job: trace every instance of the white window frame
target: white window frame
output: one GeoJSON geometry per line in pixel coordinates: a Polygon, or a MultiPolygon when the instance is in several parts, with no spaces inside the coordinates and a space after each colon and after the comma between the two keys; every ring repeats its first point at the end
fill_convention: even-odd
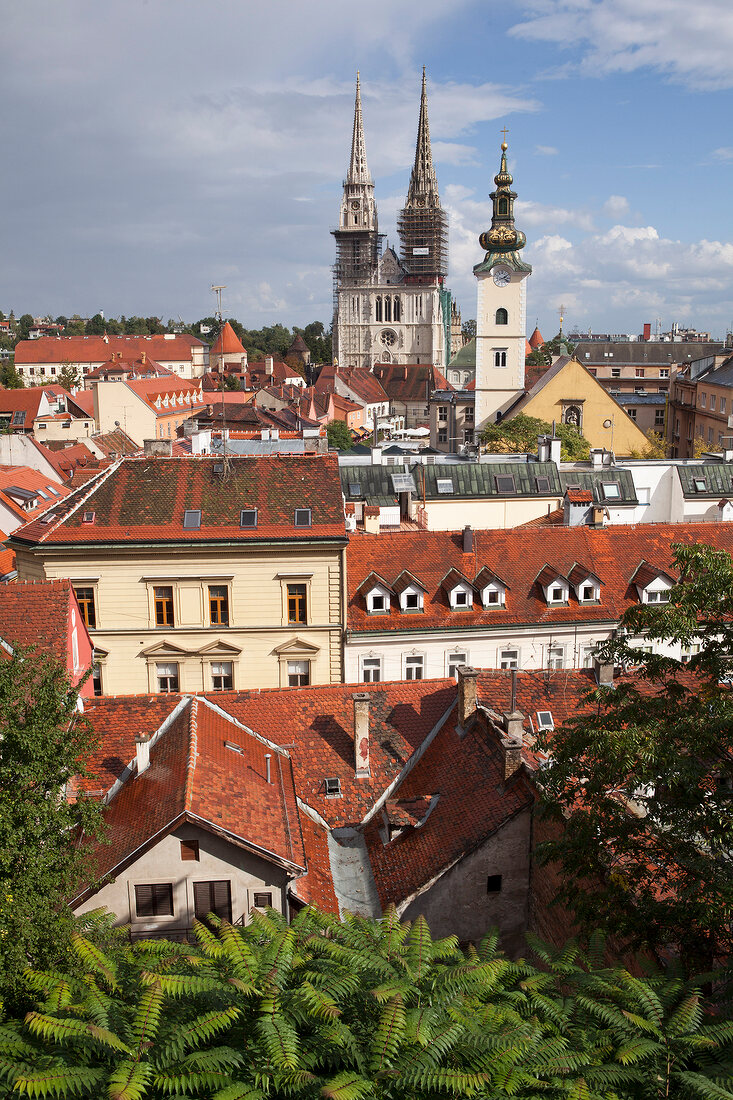
{"type": "Polygon", "coordinates": [[[548,584],[545,589],[546,601],[549,606],[562,606],[568,602],[568,587],[566,582],[559,580],[555,580],[548,584]],[[552,594],[557,589],[561,594],[561,598],[554,598],[552,594]]]}
{"type": "Polygon", "coordinates": [[[556,643],[552,644],[548,644],[545,648],[545,666],[547,669],[562,670],[565,666],[565,647],[556,643]]]}
{"type": "Polygon", "coordinates": [[[372,654],[361,655],[359,660],[360,666],[360,682],[381,682],[383,678],[383,661],[381,656],[372,654]],[[368,662],[371,667],[367,669],[368,662]],[[373,675],[376,671],[376,676],[373,675]]]}
{"type": "Polygon", "coordinates": [[[451,609],[460,611],[472,609],[473,598],[473,591],[469,585],[462,582],[453,587],[450,591],[449,598],[451,609]],[[465,597],[465,602],[459,602],[459,593],[465,597]]]}
{"type": "Polygon", "coordinates": [[[492,582],[481,589],[481,599],[484,609],[491,609],[501,607],[505,607],[506,595],[506,589],[502,585],[492,582]],[[488,598],[490,594],[495,594],[498,598],[492,601],[488,598]]]}
{"type": "Polygon", "coordinates": [[[312,661],[306,658],[298,658],[296,659],[287,659],[286,664],[285,673],[288,687],[310,686],[312,682],[312,661]],[[306,683],[291,683],[291,676],[307,677],[306,683]]]}
{"type": "Polygon", "coordinates": [[[521,660],[521,652],[518,645],[508,644],[499,648],[497,655],[497,666],[501,669],[516,669],[520,668],[521,660]],[[513,657],[508,657],[509,652],[516,655],[513,657]]]}
{"type": "Polygon", "coordinates": [[[425,668],[426,662],[424,654],[411,653],[403,655],[403,680],[421,680],[425,679],[425,668]],[[408,670],[415,672],[419,668],[420,672],[420,676],[408,675],[408,670]]]}
{"type": "Polygon", "coordinates": [[[409,614],[423,611],[424,605],[424,594],[422,590],[413,585],[408,585],[400,594],[399,599],[401,611],[409,614]],[[408,595],[417,597],[417,602],[415,607],[407,607],[407,599],[408,595]]]}
{"type": "Polygon", "coordinates": [[[234,662],[231,660],[219,660],[210,662],[210,674],[212,687],[212,691],[234,690],[234,662]],[[217,679],[223,680],[228,678],[230,682],[229,686],[216,686],[217,679]],[[229,672],[223,671],[228,667],[229,672]]]}
{"type": "Polygon", "coordinates": [[[501,369],[505,369],[508,365],[508,359],[509,349],[506,347],[492,348],[493,362],[494,368],[501,369]]]}
{"type": "Polygon", "coordinates": [[[388,613],[391,605],[389,592],[380,586],[376,586],[367,592],[367,608],[369,613],[379,615],[388,613]],[[373,606],[374,596],[383,598],[384,602],[384,607],[380,609],[373,606]]]}
{"type": "Polygon", "coordinates": [[[470,665],[468,650],[450,650],[446,652],[446,676],[457,679],[456,668],[463,664],[470,665]],[[459,656],[462,660],[456,660],[459,656]]]}

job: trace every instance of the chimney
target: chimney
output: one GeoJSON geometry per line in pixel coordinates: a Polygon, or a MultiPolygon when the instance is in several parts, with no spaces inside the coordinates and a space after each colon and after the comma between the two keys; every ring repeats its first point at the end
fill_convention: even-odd
{"type": "Polygon", "coordinates": [[[272,357],[265,357],[265,374],[271,377],[274,373],[274,366],[272,357]]]}
{"type": "Polygon", "coordinates": [[[469,554],[473,552],[473,532],[470,525],[466,525],[463,530],[463,554],[469,554]]]}
{"type": "Polygon", "coordinates": [[[364,522],[364,529],[366,533],[379,534],[380,528],[380,510],[379,506],[373,506],[365,505],[363,510],[364,522]]]}
{"type": "Polygon", "coordinates": [[[597,469],[602,468],[604,461],[604,448],[592,448],[590,451],[590,456],[593,469],[597,469]]]}
{"type": "Polygon", "coordinates": [[[382,449],[378,447],[374,447],[371,451],[371,465],[382,465],[382,449]]]}
{"type": "Polygon", "coordinates": [[[266,772],[266,781],[269,785],[271,782],[271,754],[266,752],[265,756],[266,772]]]}
{"type": "Polygon", "coordinates": [[[599,657],[593,657],[593,667],[597,682],[599,686],[613,687],[614,679],[614,664],[611,662],[603,662],[599,657]]]}
{"type": "Polygon", "coordinates": [[[651,323],[644,323],[643,328],[643,341],[646,342],[650,341],[651,335],[651,323]]]}
{"type": "Polygon", "coordinates": [[[352,695],[354,707],[354,740],[355,762],[355,775],[357,779],[370,777],[369,717],[370,695],[365,692],[359,692],[352,695]]]}
{"type": "Polygon", "coordinates": [[[172,457],[172,440],[168,439],[148,439],[143,441],[144,453],[145,457],[172,457]]]}
{"type": "MultiPolygon", "coordinates": [[[[518,771],[522,763],[522,738],[520,734],[519,738],[510,736],[500,739],[504,757],[504,779],[507,780],[518,771]]],[[[514,715],[504,717],[514,719],[514,715]]]]}
{"type": "Polygon", "coordinates": [[[465,727],[475,714],[477,709],[477,686],[478,670],[466,665],[461,665],[457,667],[458,687],[458,718],[460,726],[465,727]]]}
{"type": "Polygon", "coordinates": [[[150,736],[147,734],[139,733],[135,739],[137,774],[140,775],[149,767],[150,745],[150,736]]]}

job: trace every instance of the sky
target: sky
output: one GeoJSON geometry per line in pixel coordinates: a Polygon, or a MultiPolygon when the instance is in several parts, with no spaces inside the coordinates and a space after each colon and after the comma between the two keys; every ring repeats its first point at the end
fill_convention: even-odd
{"type": "Polygon", "coordinates": [[[476,238],[490,223],[490,199],[506,126],[518,226],[527,236],[529,331],[537,321],[545,338],[557,332],[562,305],[566,330],[638,334],[646,321],[665,332],[674,321],[722,338],[733,326],[733,247],[731,191],[733,168],[733,6],[730,0],[375,0],[359,4],[330,0],[0,0],[3,48],[0,63],[0,310],[39,315],[149,315],[191,321],[214,313],[213,284],[225,285],[223,308],[249,328],[331,321],[333,237],[350,149],[355,73],[360,70],[368,164],[375,180],[380,228],[394,243],[396,215],[405,198],[414,151],[422,67],[426,65],[434,161],[450,231],[450,286],[466,320],[475,316],[474,265],[483,258],[476,238]]]}

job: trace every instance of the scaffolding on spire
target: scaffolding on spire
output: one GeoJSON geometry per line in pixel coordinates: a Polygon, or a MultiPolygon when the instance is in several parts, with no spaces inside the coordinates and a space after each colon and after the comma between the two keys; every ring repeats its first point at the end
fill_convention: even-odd
{"type": "Polygon", "coordinates": [[[401,259],[408,271],[411,281],[441,279],[447,275],[448,265],[448,231],[447,218],[440,204],[436,173],[433,165],[429,126],[425,68],[423,67],[421,98],[414,165],[412,170],[405,207],[400,212],[397,226],[401,244],[401,259]]]}

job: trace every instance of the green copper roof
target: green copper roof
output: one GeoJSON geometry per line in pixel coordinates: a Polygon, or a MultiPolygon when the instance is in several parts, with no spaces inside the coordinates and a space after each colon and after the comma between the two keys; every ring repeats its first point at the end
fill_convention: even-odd
{"type": "Polygon", "coordinates": [[[449,367],[460,367],[468,369],[475,369],[476,363],[476,340],[474,337],[465,345],[459,349],[453,358],[449,361],[449,367]]]}
{"type": "Polygon", "coordinates": [[[484,272],[490,272],[493,267],[500,263],[517,271],[532,273],[532,266],[521,259],[517,252],[503,252],[493,251],[486,253],[484,260],[473,268],[474,274],[478,274],[484,272]]]}

